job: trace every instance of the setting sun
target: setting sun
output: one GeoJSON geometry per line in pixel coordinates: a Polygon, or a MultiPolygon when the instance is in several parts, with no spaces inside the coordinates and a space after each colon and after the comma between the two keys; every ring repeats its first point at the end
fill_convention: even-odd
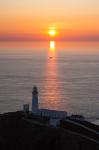
{"type": "Polygon", "coordinates": [[[54,30],[50,30],[49,33],[50,36],[55,36],[56,35],[56,31],[54,30]]]}

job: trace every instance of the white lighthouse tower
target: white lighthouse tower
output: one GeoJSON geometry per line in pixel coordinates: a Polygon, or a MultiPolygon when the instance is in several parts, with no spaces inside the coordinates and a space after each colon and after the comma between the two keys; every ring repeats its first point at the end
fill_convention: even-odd
{"type": "Polygon", "coordinates": [[[33,87],[32,96],[32,111],[33,113],[37,113],[38,109],[38,90],[36,86],[33,87]]]}

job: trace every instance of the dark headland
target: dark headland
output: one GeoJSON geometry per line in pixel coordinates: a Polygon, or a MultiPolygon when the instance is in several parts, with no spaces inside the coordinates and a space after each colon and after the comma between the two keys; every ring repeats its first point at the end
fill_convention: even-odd
{"type": "Polygon", "coordinates": [[[80,128],[71,122],[70,121],[70,125],[68,122],[64,122],[64,120],[61,121],[61,125],[58,127],[57,128],[49,126],[48,123],[48,118],[43,117],[39,118],[30,114],[29,114],[22,112],[14,112],[10,113],[0,114],[0,150],[48,150],[99,150],[99,134],[95,134],[95,133],[99,133],[99,127],[85,121],[85,123],[83,120],[83,123],[78,121],[79,122],[77,123],[82,125],[81,128],[80,128]],[[92,132],[90,132],[84,129],[83,126],[88,127],[96,132],[92,132]]]}

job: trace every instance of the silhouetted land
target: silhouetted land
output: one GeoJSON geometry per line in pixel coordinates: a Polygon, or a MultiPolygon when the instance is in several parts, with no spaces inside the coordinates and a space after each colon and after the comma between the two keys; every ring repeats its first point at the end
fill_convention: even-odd
{"type": "Polygon", "coordinates": [[[99,150],[99,146],[98,144],[80,136],[72,133],[67,130],[59,128],[53,128],[45,126],[37,125],[29,122],[23,119],[24,117],[24,113],[20,112],[16,112],[14,113],[8,113],[1,115],[0,116],[0,150],[8,150],[6,149],[15,150],[99,150]]]}

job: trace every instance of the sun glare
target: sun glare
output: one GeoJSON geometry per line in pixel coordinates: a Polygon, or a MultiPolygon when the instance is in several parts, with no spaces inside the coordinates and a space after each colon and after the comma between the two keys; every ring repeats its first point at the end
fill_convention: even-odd
{"type": "Polygon", "coordinates": [[[50,30],[49,33],[50,36],[55,36],[56,35],[56,31],[54,30],[50,30]]]}

